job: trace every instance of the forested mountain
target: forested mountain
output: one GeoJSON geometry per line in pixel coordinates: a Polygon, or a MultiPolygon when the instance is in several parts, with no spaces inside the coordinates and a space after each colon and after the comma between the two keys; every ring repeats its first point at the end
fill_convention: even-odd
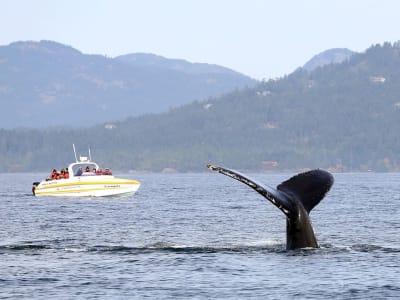
{"type": "Polygon", "coordinates": [[[103,122],[123,119],[129,116],[136,116],[148,113],[157,113],[203,98],[220,95],[245,86],[253,86],[258,82],[249,77],[229,69],[214,65],[190,63],[182,60],[169,59],[149,54],[133,54],[112,58],[99,55],[87,55],[71,47],[50,41],[32,42],[34,41],[13,43],[7,46],[0,46],[0,128],[32,127],[41,128],[52,126],[74,127],[89,126],[103,122]]]}
{"type": "Polygon", "coordinates": [[[324,66],[328,64],[334,64],[341,63],[346,60],[350,58],[351,54],[352,55],[356,53],[346,48],[334,48],[322,52],[314,56],[305,64],[304,63],[303,69],[307,70],[308,71],[312,71],[317,68],[320,67],[324,66]]]}
{"type": "Polygon", "coordinates": [[[0,171],[20,171],[43,170],[65,166],[73,157],[71,144],[75,143],[83,154],[89,144],[96,160],[115,169],[158,171],[169,168],[185,171],[205,171],[205,163],[212,162],[242,170],[267,171],[296,170],[306,168],[326,168],[343,171],[398,171],[400,167],[400,43],[370,46],[364,53],[355,54],[340,64],[329,64],[310,72],[302,69],[280,79],[265,81],[253,88],[247,88],[219,97],[198,101],[164,113],[129,118],[122,122],[75,130],[0,130],[0,171]]]}

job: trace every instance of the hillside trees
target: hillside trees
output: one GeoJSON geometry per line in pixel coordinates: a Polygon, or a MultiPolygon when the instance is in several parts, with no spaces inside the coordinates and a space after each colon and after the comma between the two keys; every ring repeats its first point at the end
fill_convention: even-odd
{"type": "Polygon", "coordinates": [[[75,142],[81,154],[86,154],[87,147],[91,145],[93,157],[102,164],[120,170],[134,170],[161,171],[165,168],[172,168],[181,171],[204,171],[207,163],[218,163],[238,169],[258,171],[280,171],[313,168],[330,168],[342,171],[400,171],[400,121],[400,48],[396,45],[375,45],[364,53],[353,55],[349,60],[339,64],[327,65],[310,72],[300,69],[278,80],[265,81],[253,88],[241,89],[217,98],[210,98],[173,109],[165,113],[132,117],[114,124],[115,129],[107,129],[102,125],[82,129],[12,130],[0,130],[0,172],[46,170],[62,166],[74,159],[71,145],[75,142]]]}

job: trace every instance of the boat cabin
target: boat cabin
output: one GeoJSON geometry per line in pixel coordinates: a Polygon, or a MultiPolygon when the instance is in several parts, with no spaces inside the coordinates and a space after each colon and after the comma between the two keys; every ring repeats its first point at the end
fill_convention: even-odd
{"type": "Polygon", "coordinates": [[[70,178],[74,177],[83,176],[104,175],[111,175],[111,173],[109,169],[105,169],[104,171],[101,170],[97,163],[91,161],[86,157],[80,157],[80,160],[74,163],[71,163],[68,168],[70,176],[70,178]]]}

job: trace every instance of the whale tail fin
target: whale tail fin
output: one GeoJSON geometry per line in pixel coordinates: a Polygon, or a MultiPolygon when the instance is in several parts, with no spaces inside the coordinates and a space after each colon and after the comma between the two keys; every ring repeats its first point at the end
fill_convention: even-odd
{"type": "Polygon", "coordinates": [[[297,206],[293,203],[294,198],[298,199],[302,204],[308,213],[321,201],[329,190],[333,183],[333,177],[329,172],[318,169],[296,175],[278,185],[276,189],[270,187],[262,184],[234,170],[229,169],[213,165],[207,165],[208,169],[218,172],[241,182],[251,187],[277,207],[289,218],[297,214],[297,206]]]}
{"type": "Polygon", "coordinates": [[[330,189],[334,181],[333,176],[328,172],[320,169],[316,169],[296,175],[278,185],[277,188],[278,190],[288,194],[294,194],[302,203],[304,207],[308,213],[323,199],[326,194],[330,189]]]}
{"type": "MultiPolygon", "coordinates": [[[[231,178],[239,181],[245,184],[253,189],[260,194],[274,205],[283,212],[286,216],[290,218],[292,216],[295,209],[291,200],[293,195],[283,191],[279,191],[276,189],[262,184],[234,170],[210,164],[206,166],[211,170],[218,172],[231,178]]],[[[290,189],[290,186],[287,187],[290,189]]]]}
{"type": "Polygon", "coordinates": [[[309,247],[318,247],[318,243],[313,230],[308,214],[324,197],[331,187],[333,183],[333,176],[329,173],[320,169],[310,171],[296,175],[278,185],[276,189],[270,187],[257,182],[242,174],[234,170],[229,169],[213,165],[207,165],[209,169],[220,173],[245,184],[253,189],[283,212],[287,218],[287,249],[295,249],[309,247]]]}

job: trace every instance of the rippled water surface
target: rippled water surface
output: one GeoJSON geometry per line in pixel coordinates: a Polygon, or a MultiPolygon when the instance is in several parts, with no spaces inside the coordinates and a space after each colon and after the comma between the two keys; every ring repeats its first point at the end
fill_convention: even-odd
{"type": "MultiPolygon", "coordinates": [[[[80,199],[37,198],[30,195],[31,182],[42,178],[46,174],[0,174],[0,227],[0,298],[107,299],[113,298],[144,299],[242,299],[371,299],[400,298],[400,174],[334,174],[335,183],[330,193],[310,214],[321,248],[285,251],[286,228],[285,217],[279,210],[245,185],[212,172],[201,174],[141,174],[124,176],[142,181],[142,188],[133,197],[80,199]]],[[[290,174],[251,174],[252,178],[273,186],[288,178],[290,174]]]]}

